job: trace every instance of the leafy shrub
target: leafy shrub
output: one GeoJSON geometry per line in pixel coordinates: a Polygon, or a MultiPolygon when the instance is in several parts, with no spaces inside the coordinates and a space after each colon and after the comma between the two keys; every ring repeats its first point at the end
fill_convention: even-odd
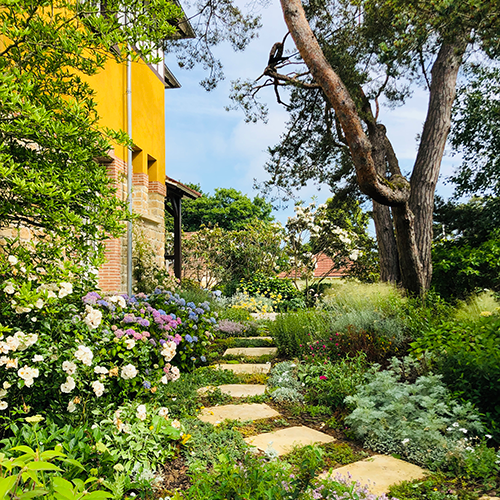
{"type": "Polygon", "coordinates": [[[273,312],[274,310],[275,301],[270,298],[262,296],[250,296],[244,293],[236,293],[231,299],[231,307],[237,309],[242,309],[251,313],[266,313],[273,312]]]}
{"type": "Polygon", "coordinates": [[[308,363],[299,365],[298,374],[299,379],[305,386],[305,398],[308,403],[318,405],[323,405],[333,408],[341,408],[345,406],[344,400],[348,396],[354,394],[359,386],[363,383],[368,366],[365,353],[361,353],[352,358],[346,358],[333,362],[327,362],[320,364],[310,364],[308,363]]]}
{"type": "Polygon", "coordinates": [[[268,276],[261,273],[257,273],[250,278],[241,280],[239,287],[240,291],[250,296],[263,296],[272,299],[274,307],[278,310],[287,310],[292,303],[291,301],[300,297],[300,293],[291,280],[287,278],[279,278],[275,276],[268,276]]]}
{"type": "Polygon", "coordinates": [[[361,330],[359,331],[350,325],[345,332],[331,334],[327,339],[323,339],[300,346],[302,357],[309,362],[323,362],[330,361],[334,362],[345,357],[354,357],[359,353],[364,353],[368,361],[384,363],[387,358],[396,354],[399,354],[399,350],[392,340],[371,332],[361,330]]]}
{"type": "Polygon", "coordinates": [[[483,415],[483,420],[489,431],[494,437],[496,442],[500,442],[500,409],[497,402],[500,397],[500,389],[498,383],[500,379],[500,354],[498,350],[498,343],[500,339],[500,319],[498,315],[480,317],[475,321],[462,322],[454,321],[445,321],[436,326],[423,331],[421,337],[415,340],[411,345],[414,354],[420,356],[431,353],[435,370],[442,375],[443,381],[456,397],[473,403],[483,415]]]}
{"type": "Polygon", "coordinates": [[[486,291],[469,298],[469,300],[458,303],[456,309],[454,316],[457,321],[467,321],[476,320],[482,317],[487,317],[500,311],[500,303],[495,295],[490,291],[486,291]]]}
{"type": "Polygon", "coordinates": [[[301,345],[304,345],[314,339],[328,337],[331,332],[329,314],[325,312],[313,310],[296,311],[296,312],[278,315],[275,321],[269,324],[269,332],[275,341],[279,356],[294,357],[300,354],[302,350],[301,345]]]}
{"type": "Polygon", "coordinates": [[[195,305],[167,292],[158,292],[149,296],[142,294],[128,298],[120,296],[102,298],[97,292],[90,292],[81,299],[75,296],[72,285],[68,282],[41,285],[39,294],[44,297],[31,306],[37,309],[36,322],[31,321],[32,312],[21,312],[0,328],[5,336],[0,345],[4,355],[0,360],[5,367],[0,376],[2,386],[0,408],[2,412],[18,404],[30,405],[34,411],[48,410],[56,414],[67,412],[75,417],[88,418],[89,410],[100,403],[112,402],[116,403],[139,396],[149,399],[159,384],[165,384],[179,377],[179,367],[185,370],[202,363],[215,327],[215,319],[210,317],[208,304],[195,305]]]}
{"type": "Polygon", "coordinates": [[[356,437],[362,440],[364,445],[374,450],[388,454],[395,453],[411,461],[433,469],[440,464],[444,463],[449,455],[458,453],[460,448],[471,445],[471,438],[484,432],[478,415],[469,402],[462,405],[453,400],[443,384],[440,376],[431,374],[418,377],[413,385],[399,380],[403,371],[409,371],[408,365],[416,362],[406,357],[403,361],[393,359],[389,370],[376,372],[377,366],[370,372],[367,384],[360,387],[355,395],[346,397],[346,403],[355,410],[344,420],[352,429],[356,437]]]}
{"type": "Polygon", "coordinates": [[[275,389],[271,389],[271,397],[277,401],[302,402],[304,398],[300,391],[301,391],[301,385],[297,378],[297,367],[293,362],[286,361],[275,365],[272,370],[268,382],[268,386],[275,389]]]}

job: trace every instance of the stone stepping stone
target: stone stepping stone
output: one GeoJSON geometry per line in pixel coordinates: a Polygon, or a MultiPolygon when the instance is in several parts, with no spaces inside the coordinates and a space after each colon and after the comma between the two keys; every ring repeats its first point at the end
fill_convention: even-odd
{"type": "Polygon", "coordinates": [[[214,424],[223,422],[226,419],[242,421],[253,421],[262,419],[280,417],[281,415],[269,406],[265,404],[257,404],[252,404],[230,405],[217,406],[203,409],[198,416],[200,420],[214,424]]]}
{"type": "Polygon", "coordinates": [[[256,319],[265,319],[273,321],[275,321],[276,318],[278,313],[250,313],[250,317],[251,316],[256,319]]]}
{"type": "Polygon", "coordinates": [[[333,437],[305,426],[290,427],[276,431],[265,433],[243,439],[250,445],[257,447],[259,450],[266,451],[266,449],[271,448],[277,451],[278,455],[283,455],[291,451],[295,445],[305,446],[317,443],[328,443],[336,440],[333,437]]]}
{"type": "Polygon", "coordinates": [[[240,364],[220,364],[216,365],[216,369],[233,371],[236,374],[265,374],[270,373],[271,365],[267,363],[246,364],[242,363],[240,364]]]}
{"type": "Polygon", "coordinates": [[[273,341],[273,337],[265,336],[260,336],[262,337],[256,336],[252,336],[254,337],[238,337],[239,340],[262,340],[273,341]]]}
{"type": "Polygon", "coordinates": [[[240,355],[250,357],[259,357],[265,355],[274,355],[278,352],[276,347],[238,347],[236,348],[230,348],[225,351],[224,356],[229,355],[233,355],[237,356],[240,355]]]}
{"type": "Polygon", "coordinates": [[[227,394],[234,398],[255,396],[260,395],[264,395],[266,390],[266,385],[248,384],[226,384],[228,385],[211,386],[200,388],[197,391],[199,395],[203,396],[211,392],[215,391],[218,387],[222,393],[227,394]]]}
{"type": "Polygon", "coordinates": [[[389,486],[406,481],[424,478],[427,471],[417,466],[391,456],[380,455],[376,455],[369,458],[333,470],[320,475],[321,478],[330,477],[334,479],[337,474],[344,476],[350,475],[350,480],[359,482],[363,486],[368,485],[368,490],[375,495],[381,495],[388,492],[389,486]]]}

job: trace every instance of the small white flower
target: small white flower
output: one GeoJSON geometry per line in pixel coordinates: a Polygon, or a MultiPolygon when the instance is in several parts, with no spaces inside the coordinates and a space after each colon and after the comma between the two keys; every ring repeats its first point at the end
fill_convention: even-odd
{"type": "Polygon", "coordinates": [[[93,355],[92,351],[88,347],[81,345],[78,348],[78,349],[74,355],[76,359],[80,360],[81,362],[87,366],[90,366],[92,362],[93,356],[93,355]]]}
{"type": "Polygon", "coordinates": [[[72,400],[68,403],[67,410],[69,413],[73,413],[76,409],[77,408],[73,400],[72,400]]]}
{"type": "Polygon", "coordinates": [[[101,366],[95,366],[94,371],[94,373],[98,374],[102,374],[104,375],[108,373],[110,371],[106,368],[101,366]]]}
{"type": "Polygon", "coordinates": [[[5,401],[0,401],[0,410],[4,410],[7,409],[8,405],[9,404],[5,401]]]}
{"type": "Polygon", "coordinates": [[[468,432],[467,429],[463,428],[460,428],[459,431],[463,432],[465,434],[468,432]]]}
{"type": "Polygon", "coordinates": [[[459,423],[456,422],[452,424],[452,427],[459,427],[459,423]]]}
{"type": "Polygon", "coordinates": [[[101,397],[104,392],[105,387],[104,386],[101,382],[97,381],[94,381],[92,384],[92,388],[97,397],[101,397]]]}
{"type": "Polygon", "coordinates": [[[181,425],[179,420],[175,420],[171,422],[172,427],[173,427],[177,429],[180,429],[181,425]]]}
{"type": "Polygon", "coordinates": [[[5,389],[9,389],[11,386],[12,385],[8,382],[6,380],[3,384],[3,388],[5,389]]]}
{"type": "Polygon", "coordinates": [[[7,390],[1,389],[0,392],[0,399],[5,397],[7,394],[7,390]]]}
{"type": "Polygon", "coordinates": [[[128,364],[123,367],[122,368],[121,373],[121,377],[126,380],[134,378],[137,374],[138,372],[134,365],[130,364],[128,364]]]}
{"type": "Polygon", "coordinates": [[[83,320],[91,329],[96,329],[101,323],[102,317],[102,313],[100,310],[92,308],[89,304],[86,307],[87,314],[83,320]]]}
{"type": "Polygon", "coordinates": [[[34,362],[40,362],[44,360],[43,356],[39,355],[34,355],[33,359],[31,360],[34,362]]]}
{"type": "Polygon", "coordinates": [[[488,439],[491,439],[492,437],[492,435],[487,434],[484,436],[488,439]]]}
{"type": "Polygon", "coordinates": [[[127,338],[125,341],[126,346],[128,350],[130,350],[134,348],[136,344],[136,341],[132,338],[127,338]]]}
{"type": "Polygon", "coordinates": [[[64,361],[62,364],[62,370],[68,374],[68,375],[72,375],[76,372],[77,368],[77,367],[75,363],[70,361],[64,361]]]}
{"type": "Polygon", "coordinates": [[[35,303],[35,308],[36,306],[39,310],[40,309],[44,306],[44,302],[40,297],[35,303]]]}
{"type": "Polygon", "coordinates": [[[411,440],[408,438],[406,438],[402,440],[402,444],[405,445],[411,440]]]}
{"type": "Polygon", "coordinates": [[[60,288],[58,294],[59,298],[62,298],[72,293],[73,291],[73,285],[67,282],[63,282],[59,284],[60,288]]]}
{"type": "Polygon", "coordinates": [[[19,262],[18,261],[17,257],[13,255],[9,255],[8,260],[11,265],[15,265],[19,262]]]}
{"type": "Polygon", "coordinates": [[[15,288],[10,283],[4,288],[4,292],[11,295],[15,293],[15,288]]]}
{"type": "Polygon", "coordinates": [[[161,407],[158,412],[159,416],[161,416],[167,418],[169,412],[168,408],[164,407],[161,407]]]}
{"type": "Polygon", "coordinates": [[[146,419],[146,406],[144,405],[139,405],[137,408],[136,414],[137,418],[143,421],[146,419]]]}
{"type": "Polygon", "coordinates": [[[126,302],[123,296],[111,296],[113,297],[109,298],[109,302],[116,303],[119,307],[123,308],[126,306],[126,302]]]}
{"type": "Polygon", "coordinates": [[[76,386],[76,384],[73,377],[72,376],[68,376],[65,383],[60,385],[61,392],[66,393],[70,393],[76,386]]]}

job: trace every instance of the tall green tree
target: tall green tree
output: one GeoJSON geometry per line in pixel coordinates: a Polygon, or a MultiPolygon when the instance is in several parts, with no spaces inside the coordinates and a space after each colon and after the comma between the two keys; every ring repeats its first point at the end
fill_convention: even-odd
{"type": "MultiPolygon", "coordinates": [[[[257,219],[266,222],[271,222],[275,219],[271,216],[272,205],[263,198],[257,196],[252,199],[233,188],[216,188],[213,195],[202,192],[199,186],[191,185],[192,188],[203,194],[199,199],[182,201],[182,226],[184,231],[191,232],[199,230],[203,226],[218,226],[222,229],[231,231],[241,229],[252,220],[257,219]]],[[[167,212],[167,229],[173,230],[173,221],[167,212]]]]}
{"type": "Polygon", "coordinates": [[[288,130],[279,146],[273,149],[269,168],[273,183],[285,187],[312,179],[352,183],[354,178],[360,191],[373,200],[373,215],[377,233],[382,279],[400,282],[410,293],[423,294],[430,285],[432,273],[431,253],[433,200],[441,162],[450,126],[452,105],[455,97],[457,76],[467,50],[472,47],[483,52],[484,57],[498,58],[498,20],[496,2],[471,0],[452,2],[445,0],[426,2],[402,0],[280,0],[284,17],[301,58],[285,54],[282,42],[275,44],[263,74],[256,82],[238,82],[233,97],[249,111],[248,119],[262,117],[265,111],[257,98],[257,90],[272,86],[281,102],[280,89],[291,88],[290,108],[292,112],[288,130]],[[382,97],[392,104],[403,103],[412,83],[421,84],[428,92],[429,98],[426,119],[419,140],[417,157],[409,180],[404,177],[382,120],[379,103],[382,97]]]}

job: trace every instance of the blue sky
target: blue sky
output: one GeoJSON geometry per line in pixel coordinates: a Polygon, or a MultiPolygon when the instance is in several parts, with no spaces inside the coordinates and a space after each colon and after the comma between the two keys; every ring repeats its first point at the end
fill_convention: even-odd
{"type": "MultiPolygon", "coordinates": [[[[214,91],[207,92],[198,83],[206,75],[201,67],[190,71],[179,69],[173,59],[167,60],[167,64],[181,84],[181,89],[166,90],[167,175],[184,183],[199,183],[204,191],[212,193],[216,187],[232,187],[252,197],[259,193],[253,189],[253,179],[264,180],[267,175],[263,167],[267,159],[266,148],[277,143],[287,118],[287,112],[276,103],[272,89],[261,91],[261,98],[269,107],[269,123],[245,123],[243,113],[239,111],[225,111],[223,107],[229,104],[230,82],[238,78],[257,78],[265,67],[271,46],[281,40],[287,31],[278,1],[274,0],[261,11],[263,26],[258,39],[252,41],[243,53],[234,53],[229,46],[222,45],[214,51],[222,61],[226,77],[214,91]]],[[[391,110],[386,107],[381,108],[380,120],[385,124],[403,169],[407,171],[411,169],[416,153],[416,136],[421,131],[427,105],[427,95],[423,90],[415,89],[413,98],[402,107],[391,110]]],[[[443,185],[443,181],[457,163],[459,159],[446,156],[443,161],[438,192],[447,198],[451,193],[451,187],[443,185]]],[[[299,192],[299,197],[309,203],[311,196],[316,196],[320,204],[329,197],[329,188],[323,187],[319,192],[316,186],[311,185],[299,192]]],[[[294,212],[290,205],[288,209],[275,212],[275,217],[283,222],[294,212]]],[[[293,42],[288,37],[287,48],[291,50],[293,42]]]]}

